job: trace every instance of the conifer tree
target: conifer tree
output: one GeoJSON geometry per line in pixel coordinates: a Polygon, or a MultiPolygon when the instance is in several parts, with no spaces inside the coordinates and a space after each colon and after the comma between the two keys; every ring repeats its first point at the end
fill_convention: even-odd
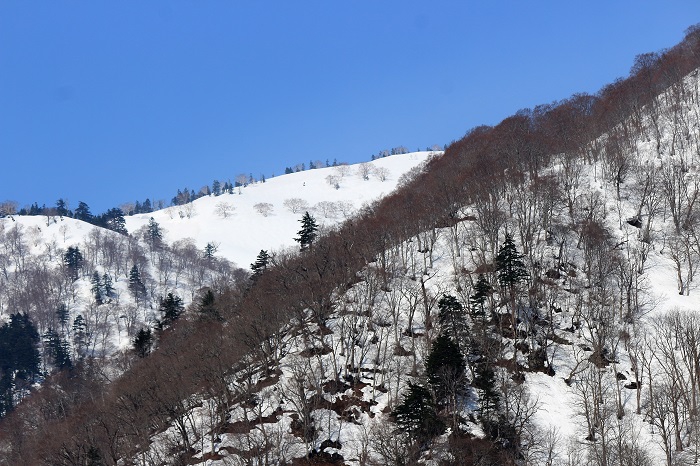
{"type": "Polygon", "coordinates": [[[104,293],[104,297],[110,299],[114,297],[114,292],[113,283],[110,275],[106,273],[104,273],[102,277],[102,284],[104,293]]]}
{"type": "Polygon", "coordinates": [[[476,282],[474,286],[474,292],[470,299],[470,310],[473,316],[477,316],[483,318],[485,317],[484,305],[488,296],[492,293],[492,288],[486,279],[483,274],[479,274],[476,282]]]}
{"type": "Polygon", "coordinates": [[[515,292],[516,286],[529,277],[526,267],[523,261],[523,255],[518,252],[512,237],[509,233],[506,233],[505,239],[496,257],[496,268],[499,284],[511,294],[515,292]]]}
{"type": "Polygon", "coordinates": [[[97,305],[103,305],[103,299],[102,290],[103,286],[100,275],[97,271],[94,271],[91,280],[92,288],[91,286],[91,291],[97,305]]]}
{"type": "Polygon", "coordinates": [[[61,198],[57,200],[56,205],[56,213],[60,216],[69,216],[70,212],[67,207],[67,204],[64,199],[61,198]]]}
{"type": "Polygon", "coordinates": [[[264,273],[270,260],[270,256],[266,250],[261,250],[258,255],[255,262],[251,265],[251,269],[253,273],[251,278],[255,279],[264,273]]]}
{"type": "Polygon", "coordinates": [[[216,308],[216,297],[211,289],[207,289],[203,294],[199,300],[198,309],[199,313],[204,317],[209,318],[220,321],[224,320],[216,308]]]}
{"type": "Polygon", "coordinates": [[[203,254],[204,258],[210,261],[214,259],[214,255],[216,252],[218,248],[217,247],[214,243],[208,242],[205,247],[203,254]]]}
{"type": "Polygon", "coordinates": [[[162,230],[160,226],[153,217],[150,217],[149,222],[147,227],[146,238],[148,243],[152,249],[158,249],[162,244],[162,230]]]}
{"type": "Polygon", "coordinates": [[[79,273],[83,266],[83,258],[82,254],[77,246],[70,246],[66,251],[63,257],[63,262],[66,268],[66,272],[68,276],[72,281],[76,281],[79,277],[79,273]]]}
{"type": "Polygon", "coordinates": [[[40,373],[40,358],[38,348],[39,334],[27,314],[17,314],[10,315],[10,320],[0,327],[0,417],[4,416],[13,409],[17,393],[28,389],[40,373]]]}
{"type": "Polygon", "coordinates": [[[80,201],[78,206],[74,212],[74,218],[80,220],[90,223],[93,219],[93,215],[92,215],[88,206],[85,202],[80,201]]]}
{"type": "Polygon", "coordinates": [[[81,358],[84,356],[87,349],[89,336],[87,330],[87,326],[85,320],[82,315],[78,315],[74,320],[72,329],[73,331],[73,339],[75,351],[79,358],[81,358]]]}
{"type": "Polygon", "coordinates": [[[419,385],[409,382],[408,392],[404,396],[402,403],[397,406],[392,413],[400,429],[408,434],[412,440],[424,443],[441,434],[445,431],[445,424],[441,421],[436,412],[429,390],[419,385]]]}
{"type": "Polygon", "coordinates": [[[438,319],[442,330],[456,342],[459,347],[463,346],[459,343],[465,338],[467,329],[466,316],[463,305],[459,302],[455,296],[451,295],[444,295],[438,302],[438,319]]]}
{"type": "Polygon", "coordinates": [[[130,270],[129,277],[129,282],[128,287],[130,291],[138,303],[146,299],[146,289],[141,277],[140,271],[136,265],[133,265],[130,270]]]}
{"type": "Polygon", "coordinates": [[[66,332],[66,328],[68,324],[69,318],[69,312],[67,306],[61,302],[58,306],[56,313],[58,320],[61,325],[61,329],[64,334],[66,332]]]}
{"type": "Polygon", "coordinates": [[[440,402],[450,395],[454,394],[458,391],[458,386],[462,384],[466,366],[464,358],[458,345],[448,335],[440,334],[433,343],[425,365],[427,378],[436,395],[436,399],[440,402]]]}
{"type": "Polygon", "coordinates": [[[158,328],[162,329],[171,325],[178,319],[184,310],[184,306],[182,303],[182,299],[172,293],[168,293],[165,299],[161,299],[159,307],[159,311],[163,317],[158,322],[158,328]]]}
{"type": "Polygon", "coordinates": [[[59,370],[68,369],[72,367],[72,362],[70,356],[70,351],[67,342],[60,337],[52,328],[49,328],[44,336],[44,342],[48,356],[52,359],[54,366],[59,370]]]}
{"type": "Polygon", "coordinates": [[[150,354],[153,344],[153,337],[152,332],[150,328],[146,329],[142,328],[136,335],[133,341],[133,346],[136,353],[140,358],[144,358],[150,354]]]}
{"type": "Polygon", "coordinates": [[[300,221],[302,225],[301,229],[298,233],[299,237],[295,238],[295,241],[299,242],[302,251],[308,248],[310,249],[313,243],[317,236],[318,227],[314,218],[313,218],[307,210],[300,221]]]}

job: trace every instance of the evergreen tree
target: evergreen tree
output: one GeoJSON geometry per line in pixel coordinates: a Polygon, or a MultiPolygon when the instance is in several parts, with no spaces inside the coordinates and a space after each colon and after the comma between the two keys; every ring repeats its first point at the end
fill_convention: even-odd
{"type": "Polygon", "coordinates": [[[409,434],[412,440],[418,441],[424,443],[441,434],[445,431],[445,425],[439,418],[434,407],[430,393],[425,387],[409,382],[409,387],[408,391],[404,396],[402,403],[397,406],[392,413],[395,418],[396,423],[401,430],[409,434]]]}
{"type": "Polygon", "coordinates": [[[93,219],[93,217],[88,206],[85,202],[80,201],[78,206],[74,212],[74,218],[80,220],[91,223],[93,219]]]}
{"type": "Polygon", "coordinates": [[[149,355],[152,349],[153,343],[153,337],[152,332],[150,328],[146,329],[141,329],[136,335],[133,341],[133,346],[136,353],[140,358],[144,358],[149,355]]]}
{"type": "Polygon", "coordinates": [[[267,251],[261,250],[258,255],[255,262],[251,265],[251,269],[253,273],[251,278],[255,279],[264,273],[270,260],[270,257],[267,251]]]}
{"type": "Polygon", "coordinates": [[[56,314],[61,327],[62,332],[65,333],[68,324],[69,316],[69,312],[67,306],[61,302],[56,310],[56,314]]]}
{"type": "Polygon", "coordinates": [[[218,248],[217,247],[214,243],[208,242],[210,243],[207,243],[204,249],[203,256],[206,259],[210,261],[214,259],[214,255],[216,252],[218,248]]]}
{"type": "Polygon", "coordinates": [[[529,277],[526,267],[523,261],[523,256],[517,250],[512,235],[506,233],[505,239],[496,257],[496,270],[499,283],[503,288],[508,290],[512,294],[515,290],[518,284],[525,280],[529,277]]]}
{"type": "Polygon", "coordinates": [[[458,392],[458,387],[462,382],[464,375],[466,366],[464,358],[458,345],[447,335],[441,334],[433,343],[425,365],[427,378],[436,395],[436,399],[440,402],[452,393],[458,392]]]}
{"type": "Polygon", "coordinates": [[[184,309],[181,298],[169,292],[165,299],[160,299],[159,311],[162,316],[158,323],[158,328],[162,329],[171,325],[180,317],[184,309]]]}
{"type": "Polygon", "coordinates": [[[62,198],[57,200],[56,205],[56,213],[60,216],[70,216],[70,212],[67,207],[67,203],[62,198]]]}
{"type": "Polygon", "coordinates": [[[39,365],[40,359],[37,345],[39,341],[39,335],[34,325],[26,314],[17,313],[10,316],[10,321],[0,326],[0,369],[3,377],[7,376],[13,379],[33,380],[35,376],[39,374],[39,365]]]}
{"type": "Polygon", "coordinates": [[[162,244],[162,239],[163,233],[161,228],[159,224],[155,221],[153,217],[150,217],[149,222],[147,227],[146,238],[147,241],[151,247],[151,248],[155,249],[159,248],[162,244]]]}
{"type": "Polygon", "coordinates": [[[114,291],[112,279],[110,275],[105,272],[102,277],[102,284],[104,293],[104,297],[111,299],[114,297],[114,291]]]}
{"type": "Polygon", "coordinates": [[[128,287],[134,298],[136,299],[137,303],[145,300],[146,296],[146,288],[141,278],[140,272],[137,266],[133,265],[129,273],[129,282],[128,287]]]}
{"type": "Polygon", "coordinates": [[[98,224],[106,228],[121,234],[126,235],[128,234],[124,217],[123,211],[119,208],[110,208],[106,213],[102,214],[99,218],[98,224]]]}
{"type": "Polygon", "coordinates": [[[75,351],[79,358],[82,358],[85,354],[88,344],[88,337],[87,326],[85,320],[82,315],[78,315],[74,320],[72,329],[73,331],[73,340],[75,351]]]}
{"type": "Polygon", "coordinates": [[[221,315],[216,307],[216,298],[212,290],[207,288],[205,292],[201,296],[199,300],[198,309],[201,316],[204,317],[219,321],[224,321],[221,315]]]}
{"type": "Polygon", "coordinates": [[[480,273],[474,286],[474,292],[470,299],[470,309],[473,316],[485,317],[484,303],[492,291],[492,287],[485,278],[483,274],[480,273]]]}
{"type": "Polygon", "coordinates": [[[212,184],[212,186],[211,190],[214,195],[215,196],[219,196],[221,193],[221,184],[218,180],[214,180],[212,184]]]}
{"type": "Polygon", "coordinates": [[[311,248],[313,243],[317,236],[318,227],[314,218],[313,218],[307,210],[300,221],[302,225],[302,229],[298,232],[299,237],[295,238],[295,241],[299,242],[302,251],[308,248],[311,248]]]}
{"type": "Polygon", "coordinates": [[[461,347],[459,343],[465,338],[467,329],[466,316],[463,305],[459,302],[455,296],[451,295],[444,295],[438,302],[438,318],[442,331],[451,337],[461,347]]]}
{"type": "Polygon", "coordinates": [[[29,390],[36,377],[40,374],[40,358],[38,349],[39,337],[37,330],[27,315],[18,313],[10,315],[10,321],[0,326],[0,417],[4,416],[12,410],[18,393],[29,390]]]}
{"type": "Polygon", "coordinates": [[[83,266],[83,258],[78,246],[69,246],[63,257],[63,262],[66,268],[66,272],[68,276],[72,281],[76,281],[79,277],[79,273],[83,266]]]}
{"type": "Polygon", "coordinates": [[[52,328],[49,328],[44,336],[44,342],[47,354],[52,360],[55,367],[59,370],[67,369],[72,367],[72,362],[70,356],[70,350],[66,341],[61,338],[52,328]]]}
{"type": "Polygon", "coordinates": [[[103,285],[99,273],[96,271],[94,271],[91,280],[92,288],[91,286],[91,291],[97,305],[103,305],[103,285]]]}

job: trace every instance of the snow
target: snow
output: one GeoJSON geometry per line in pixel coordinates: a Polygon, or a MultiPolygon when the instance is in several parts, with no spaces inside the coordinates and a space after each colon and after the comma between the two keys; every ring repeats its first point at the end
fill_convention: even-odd
{"type": "Polygon", "coordinates": [[[274,251],[297,245],[294,239],[300,227],[299,221],[304,211],[294,213],[284,207],[284,200],[298,198],[308,202],[310,212],[315,218],[320,227],[330,227],[344,220],[365,205],[377,200],[395,189],[401,175],[440,152],[416,152],[382,158],[367,163],[374,168],[387,170],[387,179],[383,181],[373,172],[366,181],[357,173],[359,165],[345,166],[348,173],[344,176],[337,175],[342,168],[332,167],[309,170],[276,177],[235,189],[235,193],[201,198],[192,203],[193,212],[188,219],[185,206],[171,207],[148,214],[141,214],[126,218],[127,229],[130,233],[147,224],[151,216],[165,231],[164,239],[169,243],[191,237],[200,250],[209,242],[218,246],[217,254],[234,262],[240,267],[247,268],[255,259],[260,250],[274,251]],[[347,203],[352,208],[344,213],[339,211],[326,217],[314,206],[323,201],[338,203],[347,203]],[[227,219],[216,213],[218,203],[229,203],[235,209],[227,219]],[[257,203],[270,203],[273,207],[272,213],[265,217],[254,208],[257,203]],[[339,188],[335,189],[326,179],[330,176],[338,177],[339,188]]]}

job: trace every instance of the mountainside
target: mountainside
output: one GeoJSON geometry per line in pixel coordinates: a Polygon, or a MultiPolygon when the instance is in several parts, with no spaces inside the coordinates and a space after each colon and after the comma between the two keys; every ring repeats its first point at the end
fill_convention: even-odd
{"type": "Polygon", "coordinates": [[[439,152],[418,152],[395,155],[356,165],[345,165],[309,170],[272,178],[234,189],[234,193],[201,198],[185,206],[172,206],[156,212],[126,217],[126,228],[132,232],[146,225],[151,216],[164,228],[164,239],[170,243],[187,238],[192,238],[201,250],[209,241],[217,245],[217,254],[244,268],[252,263],[260,250],[280,250],[297,244],[294,240],[300,227],[299,220],[305,211],[311,211],[321,227],[330,227],[349,218],[360,209],[394,190],[402,175],[439,152]]]}
{"type": "MultiPolygon", "coordinates": [[[[83,236],[87,262],[77,269],[68,253],[39,239],[61,222],[31,225],[35,248],[46,248],[49,259],[34,260],[4,220],[5,276],[36,277],[52,260],[64,264],[63,278],[45,292],[28,295],[33,313],[45,307],[35,296],[62,289],[61,301],[86,314],[98,332],[103,307],[121,305],[118,293],[98,295],[85,284],[97,262],[110,275],[153,336],[147,343],[117,354],[108,367],[96,358],[111,352],[93,336],[93,355],[78,352],[75,367],[56,372],[0,424],[2,464],[505,464],[694,464],[700,456],[700,318],[697,313],[697,269],[700,262],[700,78],[700,28],[691,28],[682,44],[661,53],[638,56],[630,76],[592,95],[577,95],[565,101],[521,111],[496,126],[476,128],[435,158],[422,154],[383,159],[373,164],[395,163],[386,182],[378,175],[343,177],[335,168],[302,173],[240,188],[240,193],[206,198],[162,212],[126,220],[131,237],[108,232],[83,236]],[[318,238],[292,248],[305,200],[323,227],[318,238]],[[252,276],[240,272],[222,257],[247,264],[268,247],[273,253],[252,276]],[[109,263],[109,248],[93,246],[95,235],[123,253],[109,263]],[[157,299],[174,290],[192,302],[184,313],[175,298],[157,299]],[[351,187],[367,195],[349,208],[351,187]],[[132,263],[141,274],[143,290],[135,284],[132,263]],[[361,207],[391,186],[400,188],[361,207]],[[207,244],[219,249],[213,256],[202,254],[207,244]],[[419,166],[400,180],[395,172],[419,166]]],[[[43,344],[57,369],[62,345],[43,344]]],[[[27,369],[16,369],[16,382],[28,381],[27,369]]],[[[73,329],[71,350],[86,343],[77,336],[73,329]]]]}

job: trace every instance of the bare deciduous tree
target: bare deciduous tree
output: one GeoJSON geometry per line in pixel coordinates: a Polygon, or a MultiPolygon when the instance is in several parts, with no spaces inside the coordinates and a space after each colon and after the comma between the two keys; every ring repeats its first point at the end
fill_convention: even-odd
{"type": "Polygon", "coordinates": [[[273,204],[264,202],[262,203],[257,203],[253,206],[257,212],[263,216],[263,217],[267,217],[272,213],[274,208],[273,204]]]}
{"type": "Polygon", "coordinates": [[[233,212],[236,208],[230,203],[225,201],[221,201],[216,204],[215,209],[216,214],[222,218],[228,218],[233,212]]]}
{"type": "Polygon", "coordinates": [[[295,198],[289,198],[283,201],[283,206],[291,212],[295,214],[308,210],[309,206],[308,202],[303,199],[294,197],[295,198]]]}

